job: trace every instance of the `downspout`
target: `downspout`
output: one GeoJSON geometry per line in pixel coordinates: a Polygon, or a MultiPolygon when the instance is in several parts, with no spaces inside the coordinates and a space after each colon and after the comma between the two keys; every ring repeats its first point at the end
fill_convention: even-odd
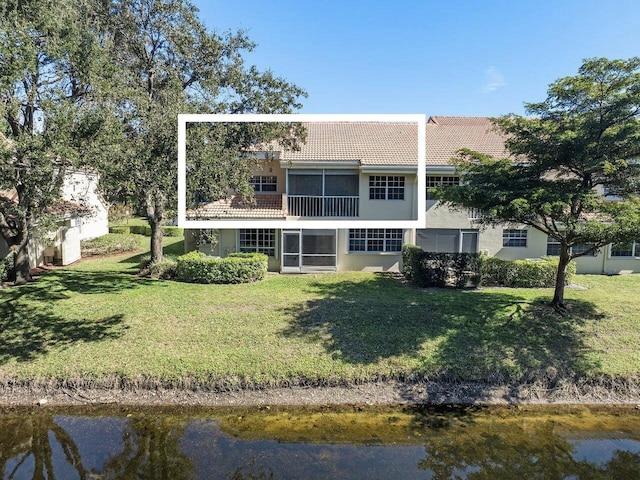
{"type": "Polygon", "coordinates": [[[602,269],[601,274],[606,274],[606,266],[607,250],[609,249],[609,245],[608,245],[603,248],[603,250],[602,269]]]}

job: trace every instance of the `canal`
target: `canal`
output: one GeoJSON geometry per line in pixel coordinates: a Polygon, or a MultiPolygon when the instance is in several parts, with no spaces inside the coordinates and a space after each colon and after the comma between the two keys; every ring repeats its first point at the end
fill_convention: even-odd
{"type": "Polygon", "coordinates": [[[640,478],[640,409],[636,407],[452,407],[390,407],[288,408],[283,407],[194,409],[190,408],[113,407],[0,409],[0,471],[5,479],[287,479],[430,479],[434,478],[501,479],[555,478],[559,479],[640,478]]]}

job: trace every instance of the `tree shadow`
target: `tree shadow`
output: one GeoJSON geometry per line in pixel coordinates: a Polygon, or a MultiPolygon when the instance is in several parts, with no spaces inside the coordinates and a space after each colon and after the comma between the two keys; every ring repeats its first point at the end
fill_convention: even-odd
{"type": "Polygon", "coordinates": [[[526,299],[513,290],[491,290],[415,289],[388,275],[380,275],[364,280],[312,283],[304,287],[317,298],[289,307],[290,325],[281,333],[286,336],[307,338],[319,342],[332,357],[356,365],[368,365],[402,356],[409,356],[418,367],[400,374],[416,377],[444,376],[460,380],[486,380],[498,376],[506,380],[525,377],[535,371],[552,368],[562,372],[588,373],[599,366],[589,357],[582,333],[584,323],[602,317],[594,305],[583,301],[572,301],[572,308],[564,318],[545,305],[547,298],[526,299]]]}
{"type": "Polygon", "coordinates": [[[96,342],[122,336],[128,327],[124,323],[124,314],[119,313],[95,319],[79,318],[70,310],[63,315],[56,311],[56,303],[72,298],[77,294],[83,295],[120,292],[130,289],[138,288],[153,281],[138,278],[128,273],[108,271],[88,271],[59,269],[44,272],[36,282],[2,291],[0,306],[0,365],[12,361],[29,361],[45,354],[52,349],[58,349],[82,342],[96,342]]]}

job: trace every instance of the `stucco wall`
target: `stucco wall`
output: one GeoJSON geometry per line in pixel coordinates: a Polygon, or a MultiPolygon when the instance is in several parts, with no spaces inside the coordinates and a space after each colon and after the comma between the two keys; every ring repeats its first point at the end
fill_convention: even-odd
{"type": "MultiPolygon", "coordinates": [[[[348,229],[340,229],[338,232],[337,257],[338,271],[356,271],[379,272],[400,272],[402,263],[401,254],[381,252],[383,253],[372,253],[348,252],[348,229]]],[[[411,230],[405,230],[403,243],[409,242],[411,237],[411,230]]]]}
{"type": "MultiPolygon", "coordinates": [[[[417,176],[409,174],[401,174],[405,179],[405,191],[404,200],[369,200],[369,176],[374,174],[361,174],[359,178],[359,220],[412,220],[417,219],[417,176]]],[[[380,173],[380,175],[393,175],[380,173]]]]}

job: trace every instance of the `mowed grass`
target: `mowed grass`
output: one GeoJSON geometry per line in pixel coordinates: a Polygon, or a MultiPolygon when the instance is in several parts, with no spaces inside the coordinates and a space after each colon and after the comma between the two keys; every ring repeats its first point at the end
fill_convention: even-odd
{"type": "MultiPolygon", "coordinates": [[[[113,384],[199,386],[215,388],[257,387],[296,384],[341,384],[392,378],[445,378],[459,380],[517,381],[550,374],[595,376],[601,374],[632,377],[640,372],[640,275],[616,276],[578,276],[575,281],[589,290],[567,290],[570,312],[562,317],[546,306],[553,292],[549,289],[519,289],[491,288],[463,291],[411,288],[393,276],[369,273],[270,275],[263,282],[241,285],[197,285],[136,277],[141,252],[130,254],[87,260],[71,268],[49,271],[29,285],[0,290],[0,380],[106,386],[113,384]]],[[[165,238],[168,252],[181,252],[181,239],[165,238]]]]}

